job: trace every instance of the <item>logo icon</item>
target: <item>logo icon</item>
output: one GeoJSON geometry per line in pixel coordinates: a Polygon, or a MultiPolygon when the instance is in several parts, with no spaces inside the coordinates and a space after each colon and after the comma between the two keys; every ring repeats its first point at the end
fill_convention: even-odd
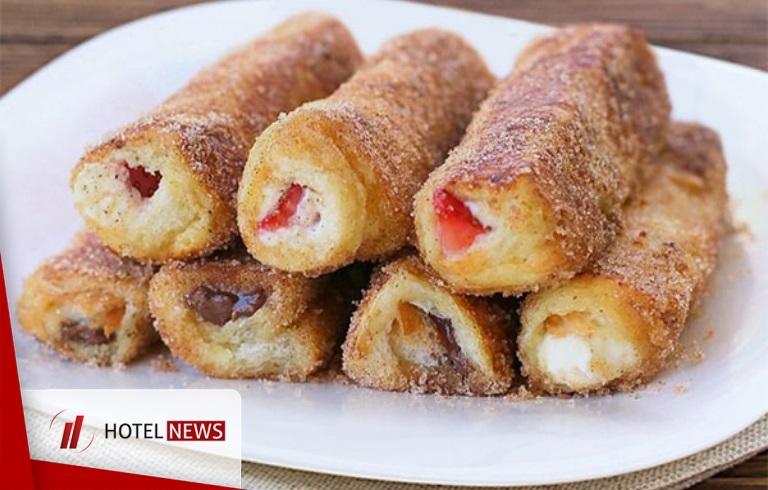
{"type": "MultiPolygon", "coordinates": [[[[60,449],[77,449],[80,438],[80,435],[84,418],[84,415],[77,415],[74,422],[67,422],[65,423],[60,445],[60,449]]],[[[90,440],[86,446],[78,452],[83,452],[91,446],[95,437],[95,433],[92,433],[90,440]]],[[[49,426],[49,430],[51,429],[54,421],[59,415],[66,411],[65,409],[54,415],[49,426]]]]}

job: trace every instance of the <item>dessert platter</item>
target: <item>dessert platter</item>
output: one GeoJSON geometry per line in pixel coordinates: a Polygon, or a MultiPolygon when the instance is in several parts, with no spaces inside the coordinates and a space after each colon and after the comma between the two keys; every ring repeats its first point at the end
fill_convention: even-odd
{"type": "Polygon", "coordinates": [[[330,473],[400,481],[486,485],[548,484],[604,477],[651,467],[706,449],[743,429],[768,411],[768,366],[762,361],[768,346],[761,324],[768,315],[768,225],[760,213],[768,204],[768,170],[764,164],[768,76],[753,69],[649,46],[642,32],[625,25],[590,23],[555,29],[507,19],[397,2],[225,2],[185,8],[143,19],[102,34],[51,63],[0,100],[2,126],[2,256],[22,388],[233,388],[243,397],[243,460],[330,473]]]}

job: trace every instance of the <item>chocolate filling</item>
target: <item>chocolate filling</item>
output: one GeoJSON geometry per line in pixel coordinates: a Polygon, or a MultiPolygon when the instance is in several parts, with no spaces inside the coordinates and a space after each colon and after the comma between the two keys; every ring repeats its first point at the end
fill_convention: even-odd
{"type": "Polygon", "coordinates": [[[100,345],[111,342],[115,338],[114,333],[107,338],[102,327],[94,329],[90,327],[87,320],[68,320],[61,323],[61,336],[65,341],[74,342],[80,342],[92,345],[100,345]]]}
{"type": "Polygon", "coordinates": [[[446,356],[449,363],[458,371],[463,374],[469,372],[469,362],[462,352],[455,337],[455,333],[450,319],[446,318],[441,318],[428,312],[427,316],[436,334],[438,341],[446,352],[446,356]]]}
{"type": "Polygon", "coordinates": [[[257,288],[247,292],[233,292],[214,289],[204,286],[199,286],[185,297],[186,303],[197,312],[200,317],[206,321],[221,326],[228,322],[243,317],[250,317],[265,304],[268,295],[262,290],[257,288]]]}
{"type": "Polygon", "coordinates": [[[159,187],[162,176],[159,172],[148,172],[143,166],[131,167],[124,163],[124,166],[128,172],[128,178],[127,183],[139,192],[143,199],[152,197],[159,187]]]}

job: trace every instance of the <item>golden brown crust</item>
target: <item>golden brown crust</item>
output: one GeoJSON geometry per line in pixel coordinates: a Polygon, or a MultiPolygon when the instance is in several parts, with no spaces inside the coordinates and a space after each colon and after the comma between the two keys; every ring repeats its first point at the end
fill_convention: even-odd
{"type": "MultiPolygon", "coordinates": [[[[106,141],[86,152],[73,172],[72,184],[78,207],[101,238],[123,254],[158,261],[187,258],[204,255],[234,238],[236,231],[236,193],[248,152],[254,138],[283,112],[288,111],[307,101],[328,95],[350,76],[363,59],[351,34],[338,20],[323,14],[303,14],[291,18],[264,35],[224,57],[192,78],[184,87],[142,118],[119,131],[106,141]],[[83,168],[92,165],[103,165],[107,174],[114,174],[112,159],[120,160],[130,156],[131,148],[142,158],[155,158],[159,154],[172,161],[150,169],[170,178],[166,173],[182,173],[189,177],[188,192],[200,195],[200,221],[211,215],[194,239],[177,244],[167,237],[158,237],[146,244],[133,238],[125,229],[141,225],[117,214],[109,219],[88,212],[89,208],[109,206],[98,201],[99,197],[87,194],[88,186],[98,185],[103,175],[83,174],[83,168]]],[[[126,196],[112,196],[116,199],[129,199],[127,189],[126,196]]],[[[172,216],[175,210],[168,208],[164,211],[172,216]]],[[[132,167],[143,162],[128,162],[132,167]]],[[[177,229],[167,233],[181,233],[177,229]]]]}
{"type": "Polygon", "coordinates": [[[114,279],[131,279],[146,282],[151,276],[154,268],[148,264],[139,262],[133,259],[120,256],[106,246],[92,233],[88,231],[84,231],[77,234],[64,252],[45,261],[41,266],[49,274],[72,275],[76,274],[91,277],[98,281],[114,279]]]}
{"type": "Polygon", "coordinates": [[[523,330],[519,341],[520,357],[532,388],[552,393],[630,390],[654,377],[675,349],[686,320],[699,297],[715,265],[720,242],[726,227],[727,196],[725,189],[725,164],[716,132],[701,126],[676,123],[670,129],[667,149],[656,164],[648,166],[642,187],[628,202],[625,210],[624,229],[602,257],[586,271],[564,285],[527,296],[522,309],[523,330]],[[554,382],[537,361],[535,336],[547,330],[546,323],[555,317],[565,318],[580,308],[579,301],[592,301],[580,311],[589,313],[598,324],[611,325],[610,336],[623,335],[635,351],[634,361],[624,366],[619,374],[577,387],[554,382]]]}
{"type": "Polygon", "coordinates": [[[188,84],[151,112],[146,119],[137,124],[163,126],[181,134],[181,149],[185,159],[209,189],[232,207],[236,206],[236,193],[247,155],[254,138],[276,119],[279,114],[331,93],[356,70],[363,58],[348,30],[336,19],[328,15],[312,13],[292,17],[264,35],[224,57],[214,65],[202,70],[188,84]]]}
{"type": "Polygon", "coordinates": [[[23,291],[17,306],[18,317],[25,330],[67,357],[80,362],[102,365],[116,365],[128,363],[144,352],[158,337],[152,326],[146,298],[150,278],[154,272],[151,266],[120,257],[106,247],[92,233],[82,232],[76,236],[65,251],[47,260],[25,281],[23,291]]]}
{"type": "Polygon", "coordinates": [[[150,284],[150,307],[156,319],[156,326],[164,342],[175,356],[210,376],[226,378],[264,378],[301,381],[324,366],[332,356],[346,325],[351,309],[352,296],[350,289],[340,284],[341,277],[331,276],[315,279],[279,272],[262,265],[241,250],[192,263],[173,262],[163,266],[150,284]],[[193,295],[201,288],[207,288],[209,292],[241,295],[250,294],[258,296],[258,303],[242,316],[230,316],[217,322],[204,314],[204,307],[193,295]]]}
{"type": "Polygon", "coordinates": [[[475,116],[463,140],[443,166],[434,171],[416,198],[416,228],[420,249],[427,262],[457,290],[479,294],[495,293],[518,294],[567,280],[597,257],[612,240],[620,222],[621,207],[635,184],[638,170],[663,148],[670,107],[662,75],[642,34],[627,27],[597,24],[561,29],[534,42],[520,57],[513,72],[497,86],[475,116]],[[441,250],[432,196],[442,188],[476,207],[477,217],[489,231],[462,255],[448,256],[441,250]]]}
{"type": "Polygon", "coordinates": [[[367,387],[395,391],[465,395],[492,395],[507,392],[514,378],[511,347],[512,321],[492,300],[456,295],[447,290],[443,282],[433,276],[414,253],[389,262],[376,272],[353,318],[343,348],[343,368],[345,373],[357,383],[367,387]]]}
{"type": "Polygon", "coordinates": [[[457,35],[437,29],[426,29],[399,36],[387,43],[346,83],[327,99],[306,104],[272,126],[257,139],[245,170],[239,197],[238,219],[241,234],[251,253],[261,261],[278,268],[314,275],[341,267],[355,260],[372,260],[391,254],[402,247],[412,229],[412,198],[431,170],[442,161],[449,149],[458,142],[474,111],[495,80],[476,51],[457,35]],[[319,217],[321,229],[325,220],[332,221],[324,233],[289,236],[273,243],[261,237],[258,224],[274,206],[280,192],[297,182],[317,193],[321,201],[319,217]]]}
{"type": "Polygon", "coordinates": [[[726,166],[719,137],[715,131],[700,125],[676,123],[670,129],[668,150],[664,156],[665,168],[653,171],[644,185],[643,192],[638,194],[628,205],[624,232],[611,248],[591,269],[592,274],[619,278],[622,284],[632,288],[648,302],[639,309],[647,318],[661,319],[662,331],[651,333],[651,340],[658,349],[658,359],[665,359],[675,348],[687,317],[700,296],[709,276],[715,267],[721,239],[725,233],[727,220],[726,166]]]}

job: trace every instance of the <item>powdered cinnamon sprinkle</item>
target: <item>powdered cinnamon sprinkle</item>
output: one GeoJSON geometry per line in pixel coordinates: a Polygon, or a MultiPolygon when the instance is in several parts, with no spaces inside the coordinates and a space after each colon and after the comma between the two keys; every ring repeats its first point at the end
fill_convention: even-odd
{"type": "Polygon", "coordinates": [[[64,252],[47,260],[44,266],[55,271],[89,275],[96,277],[108,277],[117,279],[134,278],[144,278],[148,280],[153,272],[153,266],[128,258],[122,257],[107,247],[92,233],[88,231],[78,233],[64,252]]]}
{"type": "Polygon", "coordinates": [[[136,127],[156,127],[162,131],[172,132],[181,135],[182,151],[191,166],[211,190],[235,206],[237,188],[252,140],[283,111],[292,109],[304,102],[329,94],[343,81],[350,76],[362,59],[356,44],[347,29],[337,19],[321,14],[305,14],[291,18],[268,33],[232,52],[210,67],[199,72],[189,83],[137,123],[136,127]],[[305,78],[304,90],[297,90],[297,79],[305,78]]]}
{"type": "Polygon", "coordinates": [[[749,242],[755,242],[756,238],[753,232],[750,227],[748,222],[744,221],[739,221],[732,224],[731,231],[733,234],[745,237],[749,242]]]}
{"type": "Polygon", "coordinates": [[[184,86],[165,101],[136,121],[113,134],[110,139],[88,150],[74,169],[72,183],[77,206],[92,228],[106,243],[125,254],[161,262],[171,259],[191,259],[208,254],[237,236],[236,195],[249,150],[255,138],[283,112],[292,110],[306,102],[328,96],[362,64],[362,56],[352,35],[340,21],[328,15],[308,13],[292,17],[256,39],[226,55],[212,65],[200,71],[184,86]],[[97,192],[92,195],[83,191],[99,181],[113,177],[111,166],[118,153],[133,155],[139,160],[150,159],[155,171],[185,187],[176,197],[162,200],[147,200],[143,204],[160,214],[175,217],[181,207],[201,225],[200,229],[190,226],[181,231],[172,226],[164,230],[162,219],[147,226],[143,213],[118,213],[115,209],[134,209],[125,194],[103,196],[97,192]],[[122,200],[121,204],[103,215],[88,213],[106,199],[122,200]],[[148,226],[153,231],[142,233],[136,231],[148,226]],[[180,196],[197,196],[191,200],[180,196]]]}
{"type": "MultiPolygon", "coordinates": [[[[670,106],[663,78],[654,57],[641,33],[621,26],[592,24],[563,29],[537,40],[521,54],[513,72],[495,88],[476,114],[460,145],[453,149],[446,163],[433,172],[417,198],[417,216],[431,212],[428,197],[440,188],[483,202],[510,200],[521,182],[529,181],[544,204],[542,213],[554,223],[541,223],[548,241],[558,244],[560,265],[534,284],[478,285],[465,288],[468,292],[484,294],[502,291],[507,294],[518,294],[567,280],[581,270],[611,243],[620,224],[622,206],[637,182],[639,173],[663,148],[669,121],[670,106]]],[[[427,256],[428,262],[442,273],[453,258],[443,258],[427,256]]],[[[418,230],[420,243],[432,243],[436,232],[430,228],[426,231],[418,230]]],[[[488,249],[483,252],[495,257],[497,251],[488,249]]],[[[541,229],[523,231],[530,234],[542,233],[541,229]]]]}
{"type": "Polygon", "coordinates": [[[156,357],[151,360],[151,366],[156,370],[162,372],[175,372],[179,371],[178,367],[175,362],[175,359],[168,353],[164,353],[156,357]]]}

